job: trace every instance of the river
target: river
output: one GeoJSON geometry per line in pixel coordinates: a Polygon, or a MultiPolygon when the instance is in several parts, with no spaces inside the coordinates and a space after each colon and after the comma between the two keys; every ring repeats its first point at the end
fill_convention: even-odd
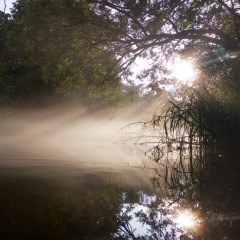
{"type": "MultiPolygon", "coordinates": [[[[236,196],[239,185],[219,185],[219,175],[212,175],[211,179],[204,182],[204,194],[200,187],[200,180],[188,182],[189,178],[176,171],[168,186],[164,180],[167,172],[164,166],[164,159],[157,163],[144,154],[150,146],[136,144],[141,127],[133,125],[126,127],[130,123],[143,120],[146,115],[141,105],[137,110],[128,109],[92,111],[86,107],[72,108],[66,107],[26,109],[2,109],[1,115],[0,162],[0,231],[1,239],[137,239],[237,239],[238,233],[238,205],[233,205],[232,199],[237,200],[236,196]],[[233,195],[228,194],[225,202],[219,200],[218,192],[225,195],[225,189],[232,189],[233,195]],[[182,177],[178,185],[171,185],[175,180],[176,173],[182,177]]],[[[221,173],[221,179],[225,178],[221,173]]]]}

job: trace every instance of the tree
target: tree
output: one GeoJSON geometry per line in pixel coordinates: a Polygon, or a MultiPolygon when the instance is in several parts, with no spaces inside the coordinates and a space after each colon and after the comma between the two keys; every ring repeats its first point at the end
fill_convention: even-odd
{"type": "MultiPolygon", "coordinates": [[[[196,1],[183,1],[177,0],[151,1],[143,0],[137,1],[127,0],[128,1],[117,0],[107,1],[99,0],[88,1],[92,9],[108,21],[112,21],[106,27],[107,31],[118,32],[117,36],[109,34],[108,36],[100,35],[88,41],[93,45],[107,43],[113,45],[112,50],[120,59],[125,70],[129,69],[138,56],[149,59],[150,66],[146,74],[150,75],[152,79],[159,78],[158,72],[160,72],[160,78],[166,75],[165,63],[179,54],[185,57],[196,58],[203,60],[212,53],[217,51],[221,46],[227,52],[234,52],[239,51],[240,37],[240,24],[239,5],[238,1],[225,1],[221,0],[215,1],[210,0],[196,1]]],[[[101,21],[97,25],[102,28],[101,21]]]]}
{"type": "Polygon", "coordinates": [[[7,42],[8,22],[10,15],[0,11],[0,33],[1,31],[0,40],[0,104],[6,104],[10,103],[12,96],[14,92],[13,81],[12,83],[13,76],[9,62],[9,55],[6,49],[7,42]]]}
{"type": "Polygon", "coordinates": [[[112,101],[116,98],[120,83],[120,79],[116,72],[111,65],[118,67],[116,58],[109,50],[108,44],[103,44],[90,48],[87,47],[88,44],[85,33],[91,36],[99,34],[107,35],[102,29],[99,29],[91,22],[102,21],[102,17],[95,14],[84,1],[70,1],[66,0],[48,1],[47,0],[41,1],[36,0],[32,1],[18,0],[14,6],[12,13],[13,22],[9,36],[11,54],[18,63],[20,68],[24,67],[31,68],[38,72],[40,78],[48,87],[52,88],[58,93],[65,95],[70,95],[73,90],[85,89],[91,96],[104,97],[112,101]]]}
{"type": "Polygon", "coordinates": [[[238,102],[239,88],[238,78],[240,66],[239,62],[240,38],[240,6],[238,1],[211,0],[195,1],[177,1],[171,0],[157,1],[130,1],[113,0],[109,1],[93,0],[88,1],[91,7],[97,13],[110,22],[108,26],[112,32],[118,31],[118,35],[101,36],[89,40],[93,45],[107,43],[112,45],[112,50],[120,61],[126,73],[138,56],[149,59],[149,68],[139,76],[143,78],[149,76],[154,85],[169,84],[172,78],[166,78],[168,72],[166,66],[175,57],[189,58],[196,63],[199,73],[199,78],[194,87],[189,88],[185,86],[179,90],[183,91],[181,104],[173,103],[172,107],[166,110],[165,115],[159,116],[159,120],[166,118],[171,126],[177,126],[181,119],[182,126],[187,127],[190,135],[195,133],[199,134],[206,133],[218,138],[229,136],[240,132],[239,120],[239,106],[238,102]]]}

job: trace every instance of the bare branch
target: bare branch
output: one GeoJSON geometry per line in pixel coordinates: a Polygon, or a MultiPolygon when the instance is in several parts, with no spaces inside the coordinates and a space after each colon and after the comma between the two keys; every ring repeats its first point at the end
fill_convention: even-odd
{"type": "Polygon", "coordinates": [[[7,8],[6,0],[4,0],[4,14],[6,14],[6,6],[7,8]]]}

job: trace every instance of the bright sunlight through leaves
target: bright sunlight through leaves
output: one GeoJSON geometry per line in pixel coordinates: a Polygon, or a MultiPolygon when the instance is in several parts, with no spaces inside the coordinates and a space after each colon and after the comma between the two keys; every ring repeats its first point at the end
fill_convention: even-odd
{"type": "Polygon", "coordinates": [[[173,75],[178,81],[184,84],[191,85],[193,82],[195,78],[196,73],[194,67],[192,63],[188,61],[176,61],[172,69],[173,75]]]}

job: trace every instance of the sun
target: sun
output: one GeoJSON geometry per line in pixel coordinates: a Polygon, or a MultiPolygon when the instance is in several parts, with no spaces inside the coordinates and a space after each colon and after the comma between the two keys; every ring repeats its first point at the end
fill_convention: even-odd
{"type": "Polygon", "coordinates": [[[176,79],[178,81],[181,83],[190,85],[193,83],[196,76],[196,71],[193,64],[189,61],[184,60],[180,61],[180,60],[175,62],[172,68],[172,73],[173,75],[176,79]]]}

